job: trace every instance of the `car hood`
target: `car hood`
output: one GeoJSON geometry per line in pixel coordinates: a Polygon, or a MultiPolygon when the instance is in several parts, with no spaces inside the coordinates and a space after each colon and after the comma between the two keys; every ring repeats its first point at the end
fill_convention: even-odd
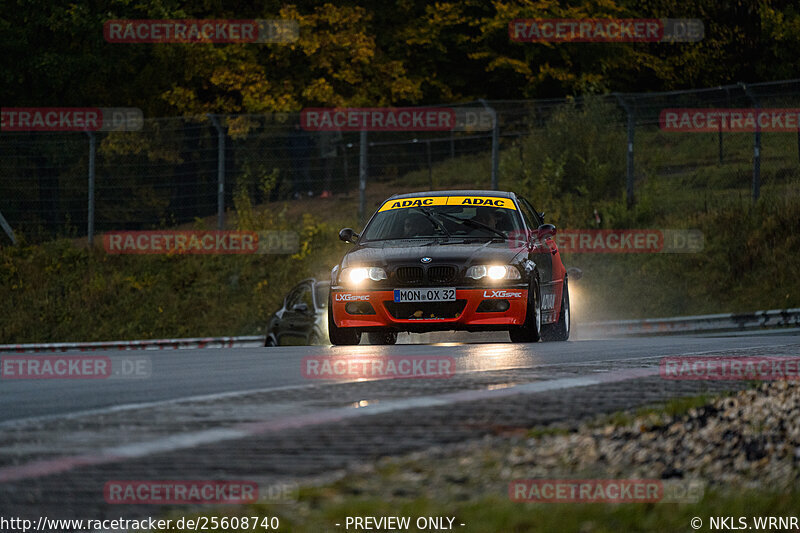
{"type": "Polygon", "coordinates": [[[353,266],[379,266],[386,267],[395,264],[421,264],[421,259],[426,257],[431,259],[430,264],[443,263],[467,266],[487,263],[510,264],[521,253],[519,248],[512,248],[509,241],[468,241],[452,239],[416,240],[370,242],[357,246],[346,254],[342,261],[342,268],[353,266]]]}

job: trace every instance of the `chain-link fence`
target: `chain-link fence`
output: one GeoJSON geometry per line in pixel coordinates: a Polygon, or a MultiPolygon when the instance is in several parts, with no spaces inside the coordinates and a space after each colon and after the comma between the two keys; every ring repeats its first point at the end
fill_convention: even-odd
{"type": "MultiPolygon", "coordinates": [[[[525,141],[538,134],[547,151],[544,165],[557,164],[560,150],[576,143],[602,145],[613,164],[607,165],[599,155],[598,172],[607,172],[609,183],[625,194],[630,205],[636,201],[638,183],[650,176],[674,176],[691,180],[703,168],[722,169],[728,178],[749,187],[755,199],[763,186],[797,176],[800,163],[800,129],[796,112],[800,105],[800,79],[776,82],[663,93],[619,94],[570,99],[470,102],[456,106],[494,117],[489,124],[471,124],[449,131],[308,131],[301,113],[145,119],[139,132],[0,132],[0,221],[9,236],[15,232],[34,242],[58,236],[84,236],[112,230],[147,229],[177,225],[216,215],[220,227],[237,191],[246,191],[254,203],[361,192],[361,218],[366,214],[363,198],[368,188],[384,184],[393,192],[460,186],[475,188],[514,188],[529,172],[538,173],[542,166],[532,165],[525,141]],[[697,117],[678,114],[675,123],[665,122],[665,110],[708,109],[794,109],[794,121],[757,125],[754,131],[706,120],[698,129],[697,117]],[[584,135],[588,125],[581,121],[602,122],[601,139],[584,135]],[[594,112],[569,115],[565,110],[585,109],[591,101],[594,112]],[[450,164],[450,174],[433,171],[450,164]],[[558,129],[560,120],[574,122],[558,129]]],[[[581,177],[569,187],[585,187],[581,177]]]]}

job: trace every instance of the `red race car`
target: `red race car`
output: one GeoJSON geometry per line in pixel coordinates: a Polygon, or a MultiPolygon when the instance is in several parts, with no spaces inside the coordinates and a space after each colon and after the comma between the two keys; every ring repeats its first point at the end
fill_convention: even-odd
{"type": "Polygon", "coordinates": [[[567,274],[554,239],[556,227],[543,221],[543,214],[536,211],[527,200],[510,192],[488,191],[437,191],[397,195],[386,200],[371,218],[360,235],[349,228],[340,230],[339,239],[355,245],[332,270],[328,320],[330,341],[336,345],[359,344],[362,332],[366,332],[371,344],[394,344],[400,331],[419,332],[450,330],[482,331],[507,330],[513,342],[535,342],[540,339],[566,341],[570,333],[569,295],[567,274]]]}

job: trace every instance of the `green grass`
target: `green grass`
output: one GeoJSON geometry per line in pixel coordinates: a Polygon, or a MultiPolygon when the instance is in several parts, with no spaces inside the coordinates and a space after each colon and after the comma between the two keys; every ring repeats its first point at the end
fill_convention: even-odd
{"type": "MultiPolygon", "coordinates": [[[[752,526],[752,517],[769,516],[796,516],[796,502],[800,494],[796,489],[781,493],[774,489],[758,489],[739,487],[707,488],[698,503],[666,503],[620,504],[588,503],[584,504],[512,502],[503,490],[490,491],[457,501],[432,497],[413,498],[394,497],[389,500],[367,495],[341,493],[331,486],[301,489],[298,502],[292,504],[272,505],[256,504],[229,510],[206,512],[204,516],[276,516],[280,521],[280,530],[301,533],[312,533],[344,530],[345,517],[410,517],[412,527],[406,531],[424,531],[413,526],[417,517],[454,517],[455,529],[467,531],[494,532],[578,532],[582,531],[603,532],[629,531],[636,532],[680,532],[691,531],[690,521],[696,517],[702,519],[703,530],[709,530],[710,517],[736,517],[733,522],[738,525],[738,517],[745,517],[752,526]]],[[[240,531],[235,529],[220,529],[217,531],[240,531]]]]}
{"type": "Polygon", "coordinates": [[[679,417],[689,413],[690,410],[702,407],[708,405],[713,398],[725,397],[731,394],[729,393],[712,395],[704,394],[689,396],[672,398],[662,404],[658,405],[644,406],[632,411],[619,411],[601,416],[591,422],[591,427],[604,427],[608,425],[621,426],[626,426],[631,424],[637,419],[646,418],[659,418],[664,416],[673,417],[679,417]]]}
{"type": "Polygon", "coordinates": [[[563,427],[553,426],[547,426],[543,427],[539,427],[533,428],[528,430],[525,434],[527,438],[539,438],[544,436],[561,435],[566,435],[570,433],[569,429],[563,427]]]}
{"type": "MultiPolygon", "coordinates": [[[[567,532],[590,531],[599,533],[624,531],[637,532],[682,532],[691,531],[690,521],[697,516],[703,520],[703,529],[708,531],[709,517],[734,516],[796,516],[796,502],[800,493],[796,491],[784,494],[758,490],[712,491],[707,491],[701,502],[694,504],[543,504],[510,502],[505,495],[489,495],[467,502],[449,502],[428,499],[384,501],[372,498],[349,498],[345,503],[328,503],[323,495],[307,494],[303,496],[315,501],[309,512],[302,518],[278,508],[259,507],[241,514],[279,515],[282,528],[300,533],[309,532],[336,531],[334,523],[342,523],[347,516],[410,516],[413,520],[421,516],[456,517],[455,524],[465,523],[465,527],[456,526],[456,530],[489,532],[567,532]]],[[[414,527],[407,531],[420,531],[414,527]]]]}

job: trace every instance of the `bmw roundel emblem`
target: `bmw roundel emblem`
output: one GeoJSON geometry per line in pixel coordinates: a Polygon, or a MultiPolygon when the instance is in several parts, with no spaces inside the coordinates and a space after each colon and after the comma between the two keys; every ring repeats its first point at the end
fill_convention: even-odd
{"type": "Polygon", "coordinates": [[[433,260],[429,257],[424,257],[419,260],[423,263],[427,263],[426,264],[431,262],[433,260]]]}

